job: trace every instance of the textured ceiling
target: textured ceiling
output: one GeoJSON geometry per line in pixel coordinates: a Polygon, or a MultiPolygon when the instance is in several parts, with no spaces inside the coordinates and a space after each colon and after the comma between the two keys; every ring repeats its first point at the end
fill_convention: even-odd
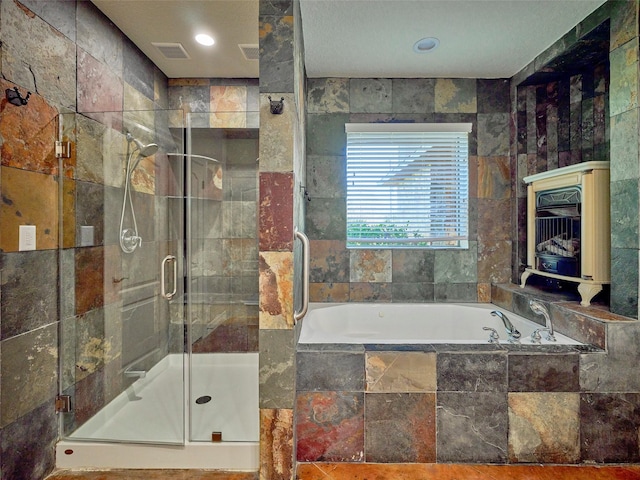
{"type": "Polygon", "coordinates": [[[307,74],[311,77],[404,77],[507,78],[512,76],[602,4],[603,0],[301,0],[307,74]],[[439,47],[430,53],[415,54],[412,48],[415,42],[424,37],[437,37],[440,41],[439,47]]]}
{"type": "MultiPolygon", "coordinates": [[[[512,76],[604,2],[606,0],[300,0],[307,74],[311,77],[440,77],[503,78],[512,76]],[[417,54],[411,49],[414,43],[424,36],[434,36],[440,39],[440,46],[431,53],[417,54]]],[[[92,0],[169,78],[257,78],[259,74],[258,60],[245,60],[237,44],[258,44],[258,20],[259,0],[92,0]],[[164,58],[152,42],[181,43],[191,58],[173,60],[164,58]],[[217,41],[211,49],[196,44],[192,37],[199,31],[209,32],[217,41]]]]}

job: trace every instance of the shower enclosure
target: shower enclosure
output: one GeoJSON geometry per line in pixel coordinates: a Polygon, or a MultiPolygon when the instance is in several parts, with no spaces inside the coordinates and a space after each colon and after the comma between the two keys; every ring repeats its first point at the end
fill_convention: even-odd
{"type": "Polygon", "coordinates": [[[61,440],[57,449],[57,465],[64,467],[257,469],[259,432],[257,339],[258,335],[257,208],[257,128],[210,128],[209,115],[155,110],[61,115],[59,133],[60,175],[60,393],[57,404],[60,415],[61,440]]]}

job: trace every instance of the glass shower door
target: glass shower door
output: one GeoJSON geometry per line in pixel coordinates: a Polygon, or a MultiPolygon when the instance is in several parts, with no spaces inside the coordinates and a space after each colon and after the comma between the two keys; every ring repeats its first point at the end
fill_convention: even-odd
{"type": "Polygon", "coordinates": [[[61,230],[60,239],[60,337],[61,397],[69,400],[70,410],[61,415],[61,435],[67,439],[118,442],[183,444],[185,440],[184,402],[185,380],[185,294],[183,268],[184,248],[184,164],[170,154],[184,152],[182,138],[172,135],[172,127],[182,128],[182,112],[162,111],[132,111],[60,115],[60,151],[69,152],[70,159],[61,159],[60,206],[61,230]]]}
{"type": "Polygon", "coordinates": [[[259,437],[258,378],[258,253],[257,239],[258,171],[258,116],[242,112],[188,114],[186,131],[187,167],[187,183],[186,216],[188,260],[187,283],[189,289],[188,340],[190,364],[189,401],[189,440],[203,442],[257,442],[259,437]]]}

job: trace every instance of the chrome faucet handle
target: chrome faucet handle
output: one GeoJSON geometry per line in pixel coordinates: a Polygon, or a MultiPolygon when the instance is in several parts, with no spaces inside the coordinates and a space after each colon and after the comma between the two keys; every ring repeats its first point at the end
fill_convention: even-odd
{"type": "Polygon", "coordinates": [[[531,338],[532,343],[540,344],[541,343],[541,339],[540,330],[542,329],[537,329],[533,331],[530,338],[531,338]]]}
{"type": "Polygon", "coordinates": [[[483,327],[483,330],[488,331],[490,331],[488,343],[497,344],[499,343],[499,335],[497,331],[495,329],[488,327],[484,326],[486,327],[483,327]]]}
{"type": "Polygon", "coordinates": [[[531,335],[531,339],[533,343],[537,343],[537,344],[541,343],[541,337],[542,339],[540,332],[545,332],[545,340],[552,342],[556,342],[557,341],[554,334],[547,328],[541,328],[534,330],[534,331],[531,335]]]}

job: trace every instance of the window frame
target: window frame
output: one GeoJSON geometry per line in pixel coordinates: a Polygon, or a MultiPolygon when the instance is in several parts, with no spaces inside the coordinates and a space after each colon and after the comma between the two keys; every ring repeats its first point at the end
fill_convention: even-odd
{"type": "MultiPolygon", "coordinates": [[[[346,140],[346,249],[448,249],[463,250],[469,248],[469,135],[472,131],[473,123],[345,123],[346,140]],[[436,216],[417,213],[407,213],[406,222],[387,219],[374,226],[377,221],[368,220],[373,227],[353,216],[357,210],[374,219],[377,205],[390,216],[416,209],[411,203],[409,193],[414,196],[420,189],[430,192],[445,188],[454,193],[445,195],[450,200],[442,201],[443,194],[430,193],[428,198],[418,203],[431,207],[430,199],[437,198],[441,207],[446,206],[446,212],[436,216]],[[395,168],[397,172],[408,171],[404,173],[402,183],[393,201],[390,187],[381,189],[386,199],[372,192],[372,179],[366,186],[363,178],[355,189],[350,176],[360,170],[365,177],[374,178],[381,167],[371,165],[378,161],[386,162],[390,169],[395,168]],[[443,232],[455,225],[455,235],[420,236],[411,241],[408,228],[413,219],[417,234],[431,233],[432,216],[443,232]],[[381,146],[382,155],[377,151],[365,150],[369,144],[373,146],[379,141],[388,143],[386,152],[393,152],[394,141],[398,146],[395,152],[387,155],[381,146]],[[358,223],[362,223],[362,235],[370,229],[375,233],[368,238],[350,237],[350,233],[358,223]],[[429,150],[410,150],[406,148],[407,140],[412,148],[430,149],[435,147],[423,145],[428,141],[437,142],[433,155],[428,155],[429,150]],[[367,200],[376,206],[369,210],[361,210],[367,200]],[[375,229],[388,232],[388,237],[374,236],[381,233],[375,229]],[[426,172],[437,168],[439,177],[426,172]],[[398,209],[392,205],[394,201],[401,202],[398,209]],[[350,169],[350,157],[352,165],[359,164],[350,169]],[[351,150],[359,152],[351,156],[351,150]],[[435,178],[438,183],[428,181],[435,178]]],[[[378,177],[377,184],[383,181],[378,177]]]]}

